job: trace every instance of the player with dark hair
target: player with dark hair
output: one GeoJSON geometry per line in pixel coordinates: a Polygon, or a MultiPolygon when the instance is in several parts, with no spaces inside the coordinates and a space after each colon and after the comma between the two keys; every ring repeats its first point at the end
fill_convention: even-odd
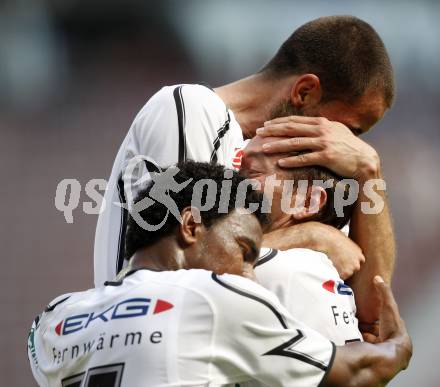
{"type": "MultiPolygon", "coordinates": [[[[382,96],[385,107],[390,107],[394,98],[394,83],[392,67],[384,45],[380,37],[368,23],[351,16],[333,16],[320,18],[307,23],[296,30],[282,45],[274,57],[263,68],[260,73],[278,80],[296,74],[314,73],[319,79],[322,90],[321,103],[338,100],[351,104],[364,95],[369,88],[374,87],[377,94],[382,96]]],[[[353,128],[364,132],[365,128],[353,128]]]]}
{"type": "MultiPolygon", "coordinates": [[[[197,209],[197,204],[193,198],[194,189],[200,193],[199,208],[201,223],[204,227],[208,228],[222,217],[226,217],[236,206],[239,202],[237,198],[242,194],[246,194],[241,205],[248,208],[250,203],[259,203],[258,207],[254,213],[266,230],[270,224],[270,217],[268,213],[262,212],[262,194],[255,190],[251,189],[250,185],[245,185],[239,183],[245,183],[246,177],[216,164],[188,161],[176,164],[176,174],[172,177],[174,181],[181,185],[181,189],[175,192],[170,190],[167,194],[175,205],[179,213],[185,208],[191,206],[197,209]],[[214,186],[217,192],[211,206],[208,209],[205,205],[210,190],[198,184],[206,181],[211,182],[210,187],[214,186]],[[227,193],[222,191],[228,186],[227,193]]],[[[169,207],[155,200],[149,207],[140,212],[141,219],[147,223],[139,222],[139,218],[133,217],[133,214],[129,217],[125,244],[126,248],[126,258],[129,259],[136,251],[153,244],[158,240],[175,232],[175,227],[179,224],[179,220],[169,212],[169,207]],[[150,228],[146,225],[155,226],[161,224],[160,233],[154,231],[155,227],[150,228]]],[[[138,197],[148,197],[151,189],[151,185],[139,192],[138,197]]],[[[132,212],[139,207],[139,203],[134,205],[132,212]]]]}
{"type": "Polygon", "coordinates": [[[115,276],[123,267],[125,252],[124,244],[127,218],[127,212],[118,204],[127,202],[127,190],[137,192],[137,181],[150,170],[152,159],[158,166],[169,165],[188,159],[215,162],[228,166],[238,166],[244,138],[253,138],[258,131],[262,136],[286,136],[290,138],[269,144],[263,152],[280,152],[303,151],[301,155],[288,157],[278,162],[283,167],[322,165],[343,177],[356,177],[360,184],[360,198],[354,208],[350,226],[350,236],[360,247],[333,228],[317,223],[300,224],[290,228],[277,231],[276,239],[289,241],[291,247],[310,247],[336,255],[361,257],[364,252],[366,262],[361,271],[354,276],[351,283],[357,295],[359,317],[365,322],[377,321],[380,306],[378,294],[369,290],[373,276],[378,273],[390,282],[394,264],[395,248],[388,206],[383,191],[379,192],[385,203],[383,211],[375,215],[364,215],[358,203],[366,200],[362,188],[367,180],[381,177],[380,160],[376,150],[356,136],[370,129],[385,113],[393,100],[394,86],[390,62],[382,41],[372,27],[363,21],[351,16],[332,16],[311,21],[293,32],[270,62],[255,74],[230,84],[213,89],[200,85],[180,85],[164,87],[149,100],[136,117],[116,157],[105,195],[106,207],[99,217],[95,239],[95,284],[99,285],[115,276]],[[137,174],[124,173],[130,160],[136,156],[146,157],[146,162],[138,165],[137,174]]]}
{"type": "MultiPolygon", "coordinates": [[[[314,329],[339,346],[348,342],[362,341],[362,335],[359,329],[356,314],[355,296],[351,288],[345,284],[344,280],[361,267],[348,267],[346,262],[332,262],[326,254],[309,248],[292,248],[276,238],[266,236],[260,256],[255,267],[258,282],[276,295],[292,316],[314,329]]],[[[272,219],[271,231],[281,231],[293,226],[313,222],[321,222],[340,229],[346,225],[351,215],[353,200],[345,200],[355,194],[357,181],[351,180],[348,189],[343,178],[324,167],[311,166],[288,169],[280,168],[277,163],[279,159],[286,156],[282,154],[267,155],[262,152],[262,145],[277,141],[277,138],[255,136],[244,148],[241,167],[241,172],[260,183],[260,190],[265,192],[268,200],[271,204],[270,211],[272,219]]]]}
{"type": "MultiPolygon", "coordinates": [[[[185,191],[167,196],[175,201],[180,221],[165,221],[163,233],[161,228],[145,233],[131,222],[127,230],[127,240],[135,251],[132,260],[132,270],[119,281],[108,282],[103,286],[83,292],[63,295],[51,302],[42,315],[34,321],[28,340],[28,352],[33,374],[40,386],[104,386],[108,387],[234,385],[255,380],[274,387],[290,385],[325,386],[380,386],[407,366],[411,353],[411,343],[389,287],[378,276],[375,285],[381,297],[381,344],[358,343],[339,347],[291,317],[273,294],[251,280],[239,276],[251,273],[261,245],[263,227],[268,219],[257,210],[252,213],[245,208],[251,203],[261,208],[263,204],[262,195],[239,188],[244,178],[231,171],[226,179],[231,182],[231,194],[225,202],[221,200],[223,186],[219,180],[227,173],[223,167],[191,162],[179,164],[177,174],[167,174],[185,191]],[[226,204],[223,209],[205,210],[193,207],[198,182],[205,180],[213,178],[215,189],[207,191],[204,199],[226,204]],[[195,213],[201,215],[201,223],[196,221],[195,213]],[[243,194],[246,200],[237,200],[243,194]]],[[[167,209],[158,204],[153,190],[165,187],[163,179],[155,179],[133,203],[144,222],[160,219],[167,209]],[[144,205],[153,203],[152,208],[145,212],[144,205]]],[[[171,167],[163,173],[177,171],[171,167]]]]}

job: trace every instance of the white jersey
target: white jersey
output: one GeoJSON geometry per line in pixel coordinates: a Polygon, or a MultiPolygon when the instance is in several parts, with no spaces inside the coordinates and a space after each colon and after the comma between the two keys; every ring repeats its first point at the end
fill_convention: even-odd
{"type": "Polygon", "coordinates": [[[33,373],[40,386],[86,387],[97,386],[113,387],[162,386],[212,386],[235,385],[255,380],[270,386],[318,386],[330,368],[335,354],[335,345],[317,333],[292,318],[274,295],[256,283],[235,275],[217,275],[205,270],[186,270],[157,272],[143,269],[133,272],[121,281],[83,292],[58,297],[33,324],[28,341],[28,354],[33,373]]]}
{"type": "Polygon", "coordinates": [[[111,280],[122,269],[124,261],[124,246],[127,211],[122,208],[120,204],[132,201],[137,189],[137,180],[160,167],[167,167],[181,161],[189,159],[200,162],[217,162],[228,167],[239,167],[240,156],[243,140],[242,131],[231,110],[229,110],[219,96],[205,85],[178,85],[164,87],[151,98],[137,115],[117,154],[105,194],[103,211],[99,216],[95,237],[94,254],[94,278],[95,286],[100,286],[107,280],[111,280]]]}
{"type": "Polygon", "coordinates": [[[255,267],[256,276],[260,284],[278,296],[281,302],[293,317],[301,321],[338,345],[342,345],[354,341],[362,341],[362,336],[358,328],[358,321],[356,317],[356,308],[354,295],[352,289],[345,284],[330,260],[325,254],[312,250],[299,248],[282,251],[263,248],[259,259],[255,267]]]}

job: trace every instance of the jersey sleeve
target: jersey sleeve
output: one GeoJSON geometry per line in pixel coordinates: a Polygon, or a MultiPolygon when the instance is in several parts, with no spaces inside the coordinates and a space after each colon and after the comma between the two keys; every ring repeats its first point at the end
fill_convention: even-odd
{"type": "Polygon", "coordinates": [[[27,346],[27,350],[28,358],[31,368],[32,373],[35,379],[39,386],[48,386],[48,382],[46,378],[42,372],[40,372],[40,366],[39,359],[40,355],[39,350],[40,344],[38,343],[39,341],[38,331],[41,314],[35,318],[32,324],[31,328],[28,334],[27,346]]]}
{"type": "Polygon", "coordinates": [[[228,118],[228,113],[226,107],[219,97],[210,89],[201,85],[178,85],[165,87],[152,96],[136,117],[131,128],[131,137],[127,149],[128,155],[123,175],[124,187],[127,195],[128,188],[133,189],[135,194],[149,178],[149,173],[158,171],[169,166],[189,159],[200,162],[210,162],[215,149],[215,144],[219,129],[224,125],[228,118]]]}
{"type": "Polygon", "coordinates": [[[227,275],[217,276],[213,273],[212,278],[222,290],[222,297],[216,297],[223,302],[218,306],[217,317],[217,325],[215,335],[215,349],[214,362],[220,373],[231,373],[231,368],[235,366],[236,380],[248,376],[268,386],[318,386],[331,366],[336,351],[334,344],[319,334],[292,318],[286,310],[282,307],[277,298],[259,285],[240,277],[227,275]]]}
{"type": "Polygon", "coordinates": [[[31,367],[32,373],[39,386],[49,386],[49,381],[42,369],[46,368],[50,362],[47,358],[42,340],[42,331],[45,327],[41,328],[41,324],[44,324],[47,314],[53,312],[58,305],[62,304],[70,298],[74,293],[68,293],[59,296],[52,300],[46,307],[44,311],[35,318],[28,333],[27,348],[28,359],[31,367]]]}

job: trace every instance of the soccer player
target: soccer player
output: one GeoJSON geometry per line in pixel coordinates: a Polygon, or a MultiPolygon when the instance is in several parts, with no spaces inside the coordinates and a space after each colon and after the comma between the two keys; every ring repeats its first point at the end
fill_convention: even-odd
{"type": "MultiPolygon", "coordinates": [[[[317,19],[298,28],[282,45],[270,62],[254,75],[213,90],[203,85],[181,85],[164,87],[149,100],[136,117],[116,157],[105,195],[106,209],[99,215],[95,239],[94,261],[96,286],[112,278],[122,269],[125,254],[124,239],[128,212],[118,204],[124,203],[131,192],[136,193],[138,177],[152,168],[152,159],[159,167],[188,159],[216,162],[229,166],[238,164],[243,138],[253,138],[258,128],[264,127],[262,135],[290,136],[292,141],[275,144],[264,152],[306,149],[311,153],[287,159],[287,166],[323,165],[344,177],[357,177],[361,185],[360,202],[365,201],[361,190],[367,180],[381,176],[380,159],[376,151],[356,136],[368,130],[379,120],[391,105],[394,93],[393,74],[388,55],[381,39],[370,25],[354,17],[334,16],[317,19]],[[137,164],[137,174],[124,172],[130,159],[141,155],[147,160],[137,164]],[[275,119],[287,111],[295,116],[275,119]]],[[[365,215],[356,204],[351,222],[351,237],[361,247],[366,259],[364,267],[353,279],[351,284],[357,295],[358,313],[363,322],[377,321],[380,304],[378,294],[369,290],[374,274],[381,274],[387,282],[391,280],[395,255],[394,240],[386,198],[380,191],[385,204],[384,209],[379,215],[365,215]]],[[[309,222],[306,226],[300,225],[279,232],[276,238],[297,241],[297,247],[313,246],[324,251],[336,250],[339,254],[360,255],[360,249],[329,226],[323,233],[323,225],[311,227],[309,222]]]]}
{"type": "MultiPolygon", "coordinates": [[[[357,322],[354,292],[344,282],[333,263],[326,254],[310,249],[281,247],[275,238],[265,238],[261,255],[255,266],[255,270],[258,282],[276,295],[292,316],[314,329],[337,345],[363,340],[357,322]]],[[[271,230],[282,230],[301,223],[312,221],[325,223],[340,229],[347,224],[351,214],[352,205],[343,207],[336,199],[337,195],[344,200],[343,194],[349,193],[347,189],[336,192],[336,186],[343,179],[326,168],[313,166],[289,169],[280,168],[276,162],[285,155],[281,154],[267,155],[262,152],[262,146],[278,140],[276,138],[255,136],[244,148],[241,169],[245,175],[259,182],[262,191],[266,192],[271,200],[271,213],[272,223],[271,230]],[[317,185],[318,181],[330,183],[327,188],[317,185]],[[299,181],[306,184],[306,189],[299,188],[299,181]]]]}
{"type": "Polygon", "coordinates": [[[172,215],[165,217],[170,209],[152,198],[158,179],[140,192],[134,208],[148,225],[166,219],[159,230],[151,231],[138,225],[131,217],[128,222],[126,246],[134,254],[132,260],[133,270],[119,282],[108,282],[103,286],[82,292],[63,295],[54,300],[33,324],[28,341],[28,353],[34,376],[40,386],[100,386],[104,387],[236,385],[240,383],[255,380],[270,386],[376,386],[386,382],[407,365],[411,354],[411,344],[389,287],[378,277],[375,285],[382,297],[381,344],[356,343],[337,348],[328,340],[291,317],[274,295],[249,279],[239,276],[251,274],[253,265],[258,256],[266,217],[258,210],[252,213],[246,209],[252,203],[261,208],[263,197],[254,191],[245,191],[245,200],[238,200],[242,178],[236,173],[229,174],[230,194],[227,200],[221,200],[225,169],[218,165],[187,162],[178,165],[179,171],[171,176],[179,184],[180,192],[169,191],[168,196],[178,208],[181,222],[172,215]],[[209,179],[215,183],[213,192],[207,191],[205,198],[215,194],[215,206],[210,209],[195,208],[192,204],[198,182],[209,179]],[[201,223],[197,223],[196,216],[201,216],[201,223]],[[151,205],[145,212],[146,202],[151,205]]]}

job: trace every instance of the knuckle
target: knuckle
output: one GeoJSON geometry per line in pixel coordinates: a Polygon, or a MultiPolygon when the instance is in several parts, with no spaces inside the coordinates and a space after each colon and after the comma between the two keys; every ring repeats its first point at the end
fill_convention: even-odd
{"type": "Polygon", "coordinates": [[[332,153],[328,151],[324,151],[321,153],[321,157],[324,162],[328,163],[332,161],[333,161],[332,153]]]}
{"type": "Polygon", "coordinates": [[[307,159],[305,154],[301,154],[301,155],[296,156],[299,163],[304,163],[308,160],[307,159]]]}
{"type": "Polygon", "coordinates": [[[297,137],[294,137],[290,139],[291,146],[292,145],[300,145],[301,143],[301,139],[297,137]]]}
{"type": "Polygon", "coordinates": [[[290,122],[286,125],[286,128],[290,131],[294,131],[295,127],[295,123],[292,121],[290,122]]]}
{"type": "Polygon", "coordinates": [[[321,145],[322,149],[326,149],[330,147],[331,143],[331,142],[328,138],[324,136],[324,137],[321,138],[319,142],[321,145]]]}

